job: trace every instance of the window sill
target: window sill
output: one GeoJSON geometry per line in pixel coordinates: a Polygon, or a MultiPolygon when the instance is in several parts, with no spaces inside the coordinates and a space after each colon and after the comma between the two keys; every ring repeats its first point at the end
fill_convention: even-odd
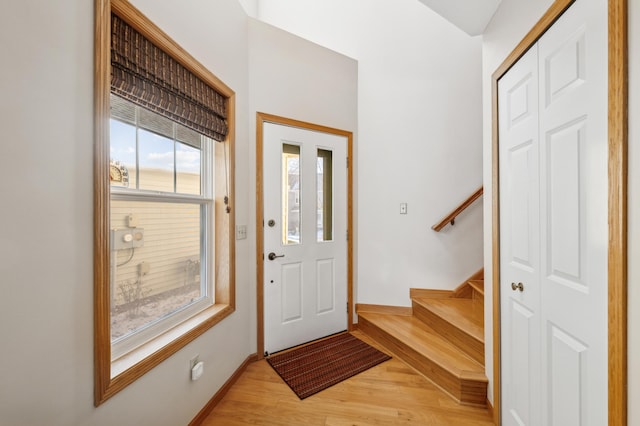
{"type": "Polygon", "coordinates": [[[234,308],[227,304],[215,304],[177,325],[166,332],[111,362],[111,381],[112,385],[123,383],[122,388],[157,365],[233,312],[234,308]]]}

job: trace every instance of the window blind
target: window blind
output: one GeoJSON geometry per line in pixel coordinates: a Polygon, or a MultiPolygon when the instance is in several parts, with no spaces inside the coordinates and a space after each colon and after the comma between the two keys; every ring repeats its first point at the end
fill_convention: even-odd
{"type": "Polygon", "coordinates": [[[110,113],[111,117],[121,121],[144,129],[191,146],[198,149],[202,148],[201,139],[201,135],[197,132],[164,117],[160,115],[139,107],[134,104],[111,93],[110,98],[110,113]]]}
{"type": "Polygon", "coordinates": [[[111,13],[111,92],[147,109],[179,123],[199,133],[218,141],[224,141],[228,133],[227,110],[227,98],[198,77],[168,54],[156,46],[118,16],[111,13]]]}

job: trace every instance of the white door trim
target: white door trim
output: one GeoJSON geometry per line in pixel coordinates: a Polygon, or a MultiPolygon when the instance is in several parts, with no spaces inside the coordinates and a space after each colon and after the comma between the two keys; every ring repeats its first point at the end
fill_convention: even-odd
{"type": "Polygon", "coordinates": [[[353,181],[353,136],[352,132],[264,113],[257,112],[256,117],[256,255],[257,277],[256,283],[257,339],[257,354],[259,359],[264,358],[264,265],[263,261],[264,249],[264,228],[263,195],[264,191],[263,184],[263,151],[264,147],[263,134],[263,126],[266,122],[332,134],[346,137],[348,146],[347,147],[347,227],[348,236],[347,247],[347,302],[348,306],[347,317],[347,330],[351,332],[353,325],[353,215],[352,197],[353,181]]]}

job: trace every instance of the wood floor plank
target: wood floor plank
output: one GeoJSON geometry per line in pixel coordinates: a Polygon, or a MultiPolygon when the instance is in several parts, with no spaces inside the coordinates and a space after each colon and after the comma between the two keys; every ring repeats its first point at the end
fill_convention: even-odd
{"type": "MultiPolygon", "coordinates": [[[[251,364],[202,424],[206,426],[219,425],[287,425],[332,425],[336,426],[357,425],[421,425],[430,426],[455,425],[488,426],[493,424],[486,409],[457,405],[442,391],[398,358],[387,361],[304,400],[299,400],[296,396],[264,360],[251,364]]],[[[355,330],[354,335],[381,350],[386,349],[361,332],[355,330]]]]}

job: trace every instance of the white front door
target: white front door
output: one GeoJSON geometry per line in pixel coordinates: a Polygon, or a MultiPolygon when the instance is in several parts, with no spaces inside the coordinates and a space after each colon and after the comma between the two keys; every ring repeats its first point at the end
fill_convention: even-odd
{"type": "Polygon", "coordinates": [[[499,82],[500,206],[501,263],[500,267],[503,424],[511,425],[607,425],[607,272],[608,252],[607,193],[608,184],[607,163],[607,2],[603,0],[577,0],[499,82]]]}
{"type": "Polygon", "coordinates": [[[347,137],[300,128],[265,122],[263,126],[264,272],[264,332],[265,352],[272,353],[347,329],[347,137]]]}

